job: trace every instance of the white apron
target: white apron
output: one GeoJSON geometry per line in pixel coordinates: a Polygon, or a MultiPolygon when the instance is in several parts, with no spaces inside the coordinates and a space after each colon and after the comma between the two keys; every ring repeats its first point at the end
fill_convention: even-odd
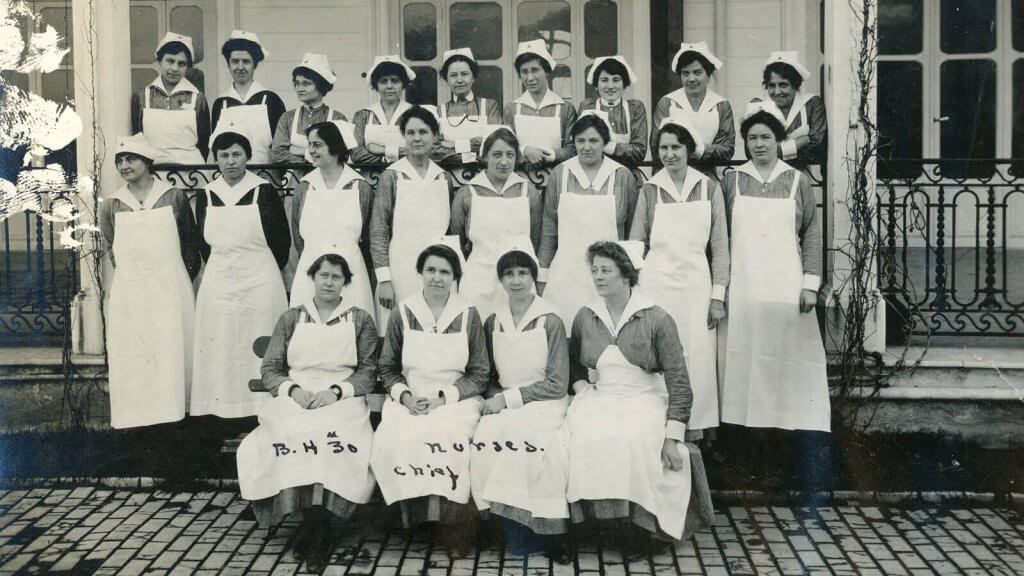
{"type": "Polygon", "coordinates": [[[591,244],[598,241],[616,241],[618,237],[615,197],[613,191],[614,176],[609,177],[604,186],[605,193],[601,195],[576,194],[567,192],[569,169],[565,166],[562,173],[558,212],[558,248],[549,268],[548,279],[543,295],[545,299],[555,305],[565,326],[571,327],[576,313],[584,303],[598,298],[591,277],[586,251],[591,244]]]}
{"type": "Polygon", "coordinates": [[[721,395],[722,421],[745,426],[830,431],[830,409],[825,356],[816,314],[799,312],[803,274],[795,228],[795,197],[800,176],[798,170],[788,199],[758,198],[737,194],[732,213],[732,260],[729,300],[729,319],[724,385],[721,395]]]}
{"type": "MultiPolygon", "coordinates": [[[[294,156],[300,156],[304,158],[307,163],[311,160],[308,154],[308,136],[298,130],[300,115],[302,108],[301,106],[294,110],[292,125],[289,142],[289,153],[294,156]]],[[[333,118],[333,111],[328,105],[326,113],[326,121],[331,121],[333,118]]]]}
{"type": "Polygon", "coordinates": [[[567,499],[570,503],[585,500],[627,500],[638,505],[655,516],[661,530],[676,539],[681,539],[689,502],[692,482],[688,450],[680,444],[679,452],[683,460],[682,469],[673,471],[663,466],[661,456],[664,441],[668,398],[662,373],[650,373],[628,362],[616,344],[607,347],[598,359],[596,370],[598,377],[596,386],[587,388],[575,397],[566,415],[569,462],[567,499]]]}
{"type": "Polygon", "coordinates": [[[518,103],[513,120],[516,135],[522,147],[529,146],[540,148],[548,148],[557,152],[562,146],[562,133],[561,120],[558,115],[548,117],[544,116],[526,115],[522,113],[523,103],[518,103]]]}
{"type": "MultiPolygon", "coordinates": [[[[625,124],[625,133],[614,132],[614,128],[611,129],[611,140],[617,144],[622,144],[629,145],[631,138],[631,113],[626,99],[621,97],[619,103],[604,110],[610,116],[612,108],[621,107],[623,112],[625,124]]],[[[602,110],[603,102],[599,100],[595,103],[595,110],[602,110]]]]}
{"type": "MultiPolygon", "coordinates": [[[[386,504],[424,496],[437,495],[458,503],[467,504],[470,494],[470,441],[480,416],[481,400],[477,397],[439,406],[426,415],[411,415],[407,408],[389,397],[384,403],[380,423],[374,437],[374,447],[371,463],[386,504]]],[[[469,358],[468,317],[461,319],[461,331],[447,334],[410,330],[404,308],[401,314],[403,325],[402,365],[407,384],[413,394],[434,399],[444,387],[454,384],[464,373],[469,358]]]]}
{"type": "Polygon", "coordinates": [[[357,176],[347,182],[343,182],[344,172],[333,189],[327,189],[320,172],[317,170],[303,178],[310,184],[305,196],[299,226],[300,232],[305,244],[297,264],[290,294],[291,306],[310,301],[314,294],[313,280],[307,275],[307,270],[317,258],[328,252],[337,253],[345,259],[349,266],[352,276],[350,284],[344,287],[342,293],[345,301],[366,311],[372,315],[375,311],[369,277],[359,243],[363,225],[358,185],[362,178],[357,176]]]}
{"type": "Polygon", "coordinates": [[[706,145],[710,146],[717,136],[720,125],[720,118],[717,105],[723,99],[712,91],[707,91],[700,107],[696,110],[692,109],[689,100],[681,88],[679,94],[673,93],[668,95],[670,102],[670,117],[681,119],[688,119],[696,128],[706,145]]]}
{"type": "Polygon", "coordinates": [[[195,415],[213,414],[227,419],[255,415],[266,396],[248,391],[248,380],[260,376],[261,360],[251,351],[255,338],[272,334],[278,318],[288,307],[283,281],[275,259],[265,240],[256,197],[250,205],[213,206],[209,197],[210,191],[205,189],[209,199],[204,233],[212,249],[197,296],[195,336],[194,373],[190,414],[195,415]]]}
{"type": "MultiPolygon", "coordinates": [[[[482,417],[474,434],[471,466],[473,498],[479,509],[488,509],[492,501],[527,511],[535,518],[569,518],[568,506],[565,498],[567,459],[561,431],[569,401],[567,397],[555,400],[529,402],[521,407],[482,417]]],[[[546,378],[547,352],[547,333],[541,320],[535,329],[524,331],[502,324],[506,331],[493,332],[493,359],[499,373],[503,389],[518,388],[542,381],[546,378]]],[[[524,317],[522,325],[529,324],[524,317]]]]}
{"type": "Polygon", "coordinates": [[[265,93],[260,104],[245,104],[222,108],[218,122],[232,123],[243,128],[247,132],[253,154],[248,164],[271,164],[270,151],[272,140],[272,134],[270,129],[266,101],[267,97],[265,93]]]}
{"type": "Polygon", "coordinates": [[[160,208],[116,213],[113,249],[117,264],[111,288],[108,313],[107,345],[110,369],[109,383],[112,428],[124,428],[176,421],[184,418],[188,404],[192,365],[192,338],[194,305],[191,281],[181,259],[179,238],[172,207],[165,206],[160,208]]]}
{"type": "Polygon", "coordinates": [[[386,148],[389,146],[400,148],[407,146],[407,142],[398,125],[389,125],[366,123],[364,130],[364,139],[367,144],[376,144],[386,148]]]}
{"type": "Polygon", "coordinates": [[[504,250],[503,241],[512,236],[530,236],[530,216],[529,199],[526,192],[527,183],[518,184],[523,188],[523,194],[517,198],[485,197],[477,193],[475,186],[469,185],[472,192],[471,208],[472,212],[468,236],[474,247],[466,263],[463,276],[459,284],[459,294],[476,307],[482,318],[487,318],[500,308],[507,305],[507,296],[497,276],[496,265],[504,250]]]}
{"type": "MultiPolygon", "coordinates": [[[[237,464],[240,492],[244,499],[255,500],[273,497],[284,489],[320,483],[327,489],[352,502],[367,503],[376,484],[369,466],[373,435],[366,398],[361,396],[344,399],[324,407],[310,410],[301,407],[282,390],[282,394],[265,402],[259,413],[260,425],[240,443],[237,454],[237,464]]],[[[340,384],[355,372],[358,360],[355,324],[345,320],[333,325],[309,322],[305,311],[288,344],[289,378],[307,390],[315,392],[329,389],[332,384],[340,384]]]]}
{"type": "Polygon", "coordinates": [[[195,111],[199,94],[193,91],[189,107],[178,110],[151,109],[150,87],[144,89],[145,99],[142,115],[142,131],[150,145],[159,151],[158,157],[153,160],[157,163],[202,164],[206,161],[197,147],[198,139],[195,111]]]}
{"type": "Polygon", "coordinates": [[[698,185],[701,189],[701,200],[692,202],[686,201],[690,191],[684,189],[682,201],[675,203],[661,203],[661,189],[656,190],[656,204],[650,239],[650,249],[640,274],[639,285],[643,293],[669,313],[676,323],[693,392],[693,404],[688,428],[695,430],[717,427],[719,422],[717,371],[717,331],[706,328],[711,291],[711,275],[706,253],[711,227],[711,205],[708,195],[708,181],[702,178],[698,185]]]}

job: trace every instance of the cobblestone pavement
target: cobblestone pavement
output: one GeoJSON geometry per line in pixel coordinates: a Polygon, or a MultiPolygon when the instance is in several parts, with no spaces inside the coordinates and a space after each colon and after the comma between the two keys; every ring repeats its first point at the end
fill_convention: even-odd
{"type": "MultiPolygon", "coordinates": [[[[412,533],[384,528],[393,522],[378,504],[366,509],[357,525],[341,538],[325,574],[429,575],[587,573],[593,576],[693,574],[1024,574],[1024,518],[1017,511],[991,508],[871,507],[851,505],[809,508],[732,506],[719,508],[714,527],[662,554],[625,564],[620,555],[583,542],[574,564],[556,565],[540,554],[526,557],[504,556],[496,549],[479,550],[474,557],[453,561],[434,547],[427,532],[412,533]]],[[[302,572],[286,550],[297,523],[291,520],[273,533],[258,528],[245,503],[235,492],[170,493],[155,491],[129,491],[84,487],[73,489],[0,490],[0,574],[222,574],[289,575],[302,572]]]]}

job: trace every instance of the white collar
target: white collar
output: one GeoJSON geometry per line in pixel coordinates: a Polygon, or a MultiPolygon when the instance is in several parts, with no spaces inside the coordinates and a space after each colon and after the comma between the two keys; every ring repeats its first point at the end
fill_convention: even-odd
{"type": "Polygon", "coordinates": [[[630,320],[633,315],[642,310],[654,307],[655,303],[642,294],[634,287],[631,295],[620,317],[620,321],[618,326],[613,328],[613,324],[606,304],[603,299],[599,299],[592,301],[586,305],[605,325],[614,338],[617,338],[619,332],[624,325],[630,320]]]}
{"type": "Polygon", "coordinates": [[[476,174],[473,179],[470,180],[469,184],[485,188],[497,192],[499,196],[504,195],[505,191],[518,184],[527,182],[526,179],[515,172],[510,173],[504,185],[500,191],[496,190],[487,176],[485,171],[482,170],[476,174]]]}
{"type": "Polygon", "coordinates": [[[406,156],[388,166],[387,169],[403,173],[411,179],[415,181],[424,181],[435,180],[446,172],[433,161],[429,159],[426,175],[421,178],[419,173],[406,156]]]}
{"type": "Polygon", "coordinates": [[[602,159],[602,163],[593,181],[591,182],[581,164],[577,155],[563,162],[565,166],[584,189],[592,188],[596,190],[602,189],[608,179],[614,175],[615,171],[623,166],[609,157],[605,156],[602,159]]]}
{"type": "Polygon", "coordinates": [[[214,180],[205,186],[206,189],[217,194],[226,206],[230,206],[235,205],[242,196],[250,190],[264,184],[269,184],[266,180],[246,169],[245,174],[241,180],[233,186],[227,184],[223,177],[219,177],[214,180]]]}
{"type": "Polygon", "coordinates": [[[694,112],[711,112],[717,105],[726,100],[721,96],[712,90],[707,90],[703,100],[696,110],[692,108],[684,88],[680,88],[666,95],[666,96],[675,102],[682,108],[687,111],[694,112]]]}
{"type": "Polygon", "coordinates": [[[559,95],[549,88],[542,99],[539,106],[535,106],[535,101],[528,91],[524,91],[522,95],[515,100],[516,103],[522,104],[536,110],[542,109],[548,106],[561,104],[565,102],[559,95]]]}
{"type": "Polygon", "coordinates": [[[767,180],[763,179],[751,160],[741,165],[736,167],[735,170],[748,174],[757,181],[763,184],[767,184],[773,182],[777,177],[790,170],[794,169],[781,159],[777,159],[776,163],[772,171],[767,180]]]}
{"type": "MultiPolygon", "coordinates": [[[[472,102],[475,100],[475,96],[474,92],[470,91],[470,93],[465,97],[463,101],[468,102],[472,102]]],[[[453,93],[452,95],[451,102],[459,102],[459,101],[453,93]]]]}
{"type": "Polygon", "coordinates": [[[390,124],[386,124],[386,115],[379,98],[373,104],[366,108],[368,110],[377,118],[379,124],[383,125],[398,126],[398,121],[402,114],[408,109],[412,107],[409,103],[404,100],[400,100],[392,116],[390,124]]]}
{"type": "Polygon", "coordinates": [[[333,188],[328,187],[323,177],[322,171],[318,168],[306,175],[301,180],[309,183],[310,188],[317,190],[338,190],[342,189],[354,180],[365,180],[361,174],[345,163],[342,168],[342,172],[339,177],[333,188]]]}
{"type": "Polygon", "coordinates": [[[129,206],[133,211],[137,211],[147,209],[151,209],[155,204],[166,192],[172,188],[168,183],[155,177],[152,186],[143,202],[141,204],[137,198],[128,188],[127,184],[119,188],[111,195],[111,199],[116,198],[129,206]]]}
{"type": "MultiPolygon", "coordinates": [[[[323,108],[330,110],[330,108],[322,98],[320,103],[317,107],[312,107],[304,103],[300,103],[299,109],[305,110],[307,112],[311,114],[320,109],[323,108]]],[[[330,118],[327,118],[327,121],[330,121],[330,118]]]]}
{"type": "Polygon", "coordinates": [[[518,326],[515,325],[509,305],[500,306],[496,312],[496,319],[505,332],[524,332],[523,328],[528,325],[536,318],[549,314],[558,314],[558,310],[555,306],[538,295],[534,295],[534,298],[521,320],[518,326]]]}
{"type": "Polygon", "coordinates": [[[648,182],[666,191],[678,202],[685,202],[688,198],[690,193],[697,184],[702,180],[709,179],[691,166],[687,166],[687,170],[681,190],[677,189],[673,180],[667,169],[659,170],[648,182]]]}
{"type": "Polygon", "coordinates": [[[167,94],[160,76],[159,75],[147,86],[155,87],[162,93],[168,96],[168,97],[179,92],[190,92],[198,94],[198,89],[186,78],[182,77],[182,79],[172,88],[170,93],[167,94]]]}
{"type": "Polygon", "coordinates": [[[340,317],[357,306],[348,303],[343,298],[333,310],[325,322],[321,322],[312,296],[308,296],[300,305],[305,309],[306,313],[313,323],[326,325],[335,319],[340,317]]]}
{"type": "Polygon", "coordinates": [[[441,333],[448,327],[457,316],[470,308],[469,304],[454,290],[450,294],[440,317],[435,321],[432,313],[424,298],[422,288],[404,300],[402,304],[410,310],[425,331],[441,333]]]}
{"type": "MultiPolygon", "coordinates": [[[[794,95],[793,102],[785,119],[785,124],[787,128],[792,124],[803,109],[810,97],[799,90],[794,95]]],[[[772,101],[769,96],[765,95],[765,97],[768,101],[772,101]]]]}
{"type": "MultiPolygon", "coordinates": [[[[222,93],[220,97],[228,97],[233,98],[244,104],[246,102],[237,91],[233,83],[229,88],[222,93]]],[[[254,80],[250,86],[246,97],[251,97],[252,95],[268,90],[263,86],[258,81],[254,80]]]]}

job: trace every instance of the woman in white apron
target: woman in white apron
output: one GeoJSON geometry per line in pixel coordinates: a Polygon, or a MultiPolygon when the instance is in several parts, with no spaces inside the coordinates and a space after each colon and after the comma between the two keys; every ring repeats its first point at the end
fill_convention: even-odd
{"type": "Polygon", "coordinates": [[[299,257],[296,275],[291,287],[290,300],[292,307],[305,302],[313,295],[313,280],[303,273],[312,261],[327,252],[334,252],[344,257],[352,273],[351,281],[346,284],[344,295],[348,303],[372,314],[375,312],[371,284],[364,258],[364,249],[368,249],[368,234],[372,196],[371,186],[355,170],[345,164],[354,141],[346,141],[343,130],[334,121],[311,125],[308,134],[310,156],[316,169],[303,177],[292,201],[292,232],[293,242],[299,257]]]}
{"type": "Polygon", "coordinates": [[[525,90],[520,97],[504,106],[502,123],[513,128],[522,145],[523,156],[527,165],[534,168],[553,165],[566,160],[575,154],[571,134],[571,130],[577,118],[576,109],[552,90],[549,84],[556,62],[549,52],[543,39],[519,43],[514,63],[517,74],[525,90]]]}
{"type": "Polygon", "coordinates": [[[280,270],[287,262],[291,243],[286,213],[276,190],[267,182],[244,168],[251,149],[247,137],[240,128],[224,126],[222,132],[214,137],[212,149],[222,175],[198,194],[196,205],[197,222],[202,240],[201,247],[206,264],[196,303],[194,367],[190,411],[192,415],[212,414],[224,418],[237,418],[255,415],[263,401],[262,397],[249,391],[247,381],[259,373],[260,360],[252,351],[253,340],[271,333],[278,318],[287,307],[286,293],[280,270]]]}
{"type": "Polygon", "coordinates": [[[474,511],[469,507],[471,439],[479,418],[482,404],[480,396],[488,381],[490,369],[481,320],[476,310],[451,289],[462,275],[458,254],[446,245],[430,245],[417,256],[416,270],[420,275],[422,288],[400,302],[392,312],[380,357],[381,380],[388,394],[374,438],[371,463],[386,504],[401,503],[404,523],[409,526],[426,521],[440,521],[448,525],[443,532],[450,555],[461,556],[468,552],[474,530],[474,511]]]}
{"type": "Polygon", "coordinates": [[[728,302],[729,312],[724,384],[721,393],[721,421],[748,427],[829,431],[831,418],[825,354],[816,314],[812,313],[819,297],[822,249],[815,197],[807,177],[777,158],[778,142],[785,135],[779,110],[769,103],[750,104],[740,129],[751,160],[722,179],[731,233],[731,273],[728,302]]]}
{"type": "MultiPolygon", "coordinates": [[[[608,143],[606,152],[610,158],[628,166],[634,167],[645,159],[647,153],[649,133],[646,108],[642,101],[625,98],[624,93],[627,88],[637,82],[637,77],[623,56],[597,57],[587,75],[587,82],[598,92],[598,97],[585,99],[579,106],[580,115],[587,110],[598,110],[607,113],[611,127],[612,140],[608,143]]],[[[634,175],[640,183],[639,170],[634,170],[634,175]]]]}
{"type": "Polygon", "coordinates": [[[822,99],[817,95],[801,92],[802,85],[811,77],[811,72],[800,63],[797,52],[772,52],[763,67],[763,86],[766,92],[766,100],[772,100],[782,113],[784,126],[786,130],[786,138],[779,142],[779,157],[795,168],[806,172],[808,164],[819,164],[826,161],[827,132],[827,116],[822,99]]]}
{"type": "Polygon", "coordinates": [[[157,150],[156,163],[194,164],[205,164],[210,134],[210,115],[205,95],[185,77],[188,70],[192,67],[194,51],[190,37],[168,32],[157,46],[155,53],[159,76],[134,96],[132,104],[132,124],[134,133],[143,133],[150,145],[157,150]]]}
{"type": "Polygon", "coordinates": [[[322,100],[332,89],[337,80],[327,57],[321,54],[305,53],[302,60],[292,71],[293,86],[300,104],[298,108],[285,112],[280,118],[275,128],[272,146],[272,155],[274,163],[290,163],[295,164],[308,162],[306,131],[314,124],[336,120],[347,120],[341,112],[334,110],[322,100]]]}
{"type": "Polygon", "coordinates": [[[388,162],[394,163],[407,153],[405,139],[398,121],[411,106],[404,99],[405,89],[416,76],[415,72],[395,55],[376,57],[366,76],[369,81],[370,88],[378,94],[378,99],[371,106],[358,110],[353,117],[356,138],[360,146],[352,152],[352,162],[358,164],[367,164],[388,162]]]}
{"type": "Polygon", "coordinates": [[[322,571],[333,548],[332,519],[348,520],[358,505],[368,502],[376,485],[369,466],[373,435],[366,395],[375,387],[377,334],[371,313],[349,303],[341,291],[353,278],[347,261],[338,254],[326,253],[316,258],[304,272],[315,284],[315,291],[305,302],[286,311],[278,321],[262,364],[262,381],[273,397],[265,402],[259,413],[260,425],[240,443],[236,458],[241,496],[250,501],[261,528],[274,526],[291,513],[301,510],[304,516],[292,551],[296,561],[306,561],[308,573],[322,571]]]}
{"type": "Polygon", "coordinates": [[[704,429],[716,428],[719,423],[717,360],[717,324],[725,316],[724,304],[730,264],[725,204],[721,190],[715,182],[687,164],[691,149],[701,147],[699,133],[689,121],[667,117],[662,123],[658,136],[659,152],[664,168],[653,176],[641,190],[629,238],[643,242],[649,249],[638,286],[644,294],[670,314],[678,329],[694,398],[688,428],[694,438],[699,438],[704,429]]]}
{"type": "Polygon", "coordinates": [[[470,48],[446,50],[443,56],[439,75],[449,89],[452,98],[438,107],[442,136],[431,157],[440,162],[446,159],[467,164],[476,163],[483,137],[502,124],[501,110],[495,100],[477,96],[472,90],[479,73],[479,66],[470,48]]]}
{"type": "Polygon", "coordinates": [[[524,236],[518,245],[504,253],[497,262],[497,276],[508,295],[505,305],[486,320],[484,328],[491,360],[491,380],[481,419],[474,435],[474,445],[483,448],[472,453],[471,466],[473,499],[480,510],[488,510],[506,521],[506,548],[513,548],[525,529],[544,535],[563,534],[568,530],[569,516],[565,497],[567,464],[561,432],[568,403],[568,361],[567,334],[554,306],[532,292],[539,267],[528,240],[524,236]]]}
{"type": "Polygon", "coordinates": [[[591,520],[626,520],[660,539],[682,540],[713,521],[713,510],[700,451],[684,441],[693,397],[675,323],[667,313],[635,289],[643,246],[638,242],[599,242],[587,248],[586,256],[591,264],[592,280],[600,296],[581,309],[572,326],[570,341],[570,377],[575,395],[566,416],[569,467],[567,496],[573,523],[591,520]]]}
{"type": "Polygon", "coordinates": [[[255,69],[269,55],[256,34],[234,29],[222,46],[221,52],[231,73],[232,85],[212,103],[212,122],[215,132],[220,121],[241,126],[249,135],[253,150],[250,164],[270,164],[273,133],[286,109],[281,97],[254,80],[255,69]]]}
{"type": "Polygon", "coordinates": [[[408,155],[390,166],[379,175],[370,227],[370,250],[375,270],[378,325],[385,327],[392,308],[400,301],[421,289],[423,283],[415,268],[416,257],[422,250],[445,234],[449,226],[452,184],[451,176],[430,159],[429,155],[438,136],[439,127],[436,117],[425,108],[413,106],[400,117],[399,125],[406,141],[408,155]]]}
{"type": "Polygon", "coordinates": [[[460,295],[477,308],[483,319],[507,305],[506,292],[494,274],[496,263],[509,238],[520,236],[529,237],[534,251],[539,246],[543,208],[542,195],[532,184],[514,171],[519,158],[519,142],[508,127],[500,127],[485,138],[481,152],[486,168],[457,192],[452,205],[450,233],[459,236],[467,261],[463,279],[459,285],[460,295]]]}
{"type": "MultiPolygon", "coordinates": [[[[695,127],[705,145],[701,154],[697,156],[696,151],[690,151],[692,159],[704,163],[714,163],[732,160],[735,150],[735,129],[733,112],[729,101],[707,87],[712,77],[722,67],[722,63],[708,48],[705,42],[689,44],[682,42],[672,61],[672,70],[682,80],[682,87],[662,97],[653,112],[653,126],[660,127],[663,119],[670,116],[689,120],[695,127]]],[[[657,142],[652,139],[652,157],[658,159],[657,142]]],[[[706,173],[709,177],[717,178],[710,167],[706,173]]]]}
{"type": "Polygon", "coordinates": [[[552,169],[545,199],[539,257],[541,267],[538,282],[538,292],[558,308],[564,324],[569,327],[578,309],[597,295],[592,284],[585,281],[590,270],[585,257],[587,246],[601,240],[613,241],[625,239],[636,200],[637,190],[636,182],[630,170],[604,155],[603,151],[610,138],[610,130],[603,113],[588,110],[573,126],[572,135],[578,155],[552,169]]]}
{"type": "Polygon", "coordinates": [[[115,163],[126,185],[115,191],[100,206],[98,225],[112,250],[111,259],[115,266],[107,317],[107,347],[110,370],[109,384],[112,428],[125,428],[182,420],[187,412],[192,365],[192,337],[194,305],[191,281],[200,270],[199,238],[188,199],[183,192],[154,177],[151,167],[158,153],[140,134],[121,140],[115,152],[115,163]]]}

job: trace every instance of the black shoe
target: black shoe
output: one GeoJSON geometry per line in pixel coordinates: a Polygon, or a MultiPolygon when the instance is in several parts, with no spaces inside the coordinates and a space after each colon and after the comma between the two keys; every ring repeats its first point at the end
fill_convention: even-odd
{"type": "Polygon", "coordinates": [[[305,560],[309,553],[310,542],[311,538],[311,529],[308,521],[303,520],[297,530],[294,539],[291,552],[293,558],[300,564],[305,560]]]}
{"type": "Polygon", "coordinates": [[[570,565],[573,561],[573,555],[569,543],[565,537],[555,537],[553,543],[546,549],[546,556],[551,559],[554,563],[561,565],[570,565]]]}
{"type": "Polygon", "coordinates": [[[334,548],[330,523],[331,519],[328,515],[324,514],[320,520],[312,538],[312,543],[309,554],[306,559],[306,568],[308,572],[315,573],[319,573],[323,572],[328,564],[330,556],[334,548]]]}

